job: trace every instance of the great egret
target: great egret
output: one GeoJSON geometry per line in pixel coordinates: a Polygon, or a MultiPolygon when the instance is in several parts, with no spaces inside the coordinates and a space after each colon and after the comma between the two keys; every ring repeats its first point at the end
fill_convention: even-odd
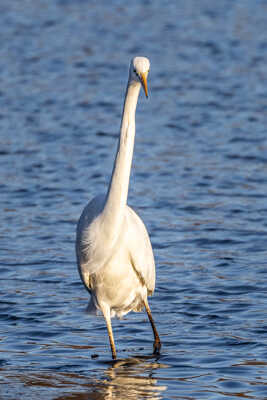
{"type": "Polygon", "coordinates": [[[77,226],[76,246],[77,262],[80,276],[86,288],[91,295],[89,309],[95,313],[98,309],[102,312],[106,322],[113,359],[116,359],[116,352],[111,323],[111,317],[116,316],[121,317],[131,311],[140,311],[145,307],[154,335],[154,354],[159,354],[161,345],[158,333],[155,326],[147,299],[147,295],[152,295],[155,287],[155,266],[152,248],[147,231],[141,219],[127,204],[128,191],[134,144],[135,132],[135,112],[141,85],[147,98],[147,76],[149,71],[150,63],[146,57],[134,57],[130,65],[128,83],[125,98],[117,151],[112,174],[106,195],[100,195],[94,198],[84,209],[77,226]]]}

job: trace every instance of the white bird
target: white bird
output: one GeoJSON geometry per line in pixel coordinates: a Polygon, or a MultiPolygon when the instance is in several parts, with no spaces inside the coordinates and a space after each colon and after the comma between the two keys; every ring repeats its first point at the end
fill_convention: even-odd
{"type": "Polygon", "coordinates": [[[159,354],[161,345],[148,303],[147,296],[152,295],[155,287],[155,266],[152,248],[146,228],[139,216],[127,204],[128,191],[135,136],[135,112],[141,85],[147,98],[147,76],[149,71],[150,63],[146,57],[136,57],[131,60],[120,130],[120,135],[110,183],[106,194],[97,196],[85,207],[77,225],[76,250],[78,268],[81,279],[91,295],[89,309],[95,313],[98,309],[102,312],[106,322],[113,359],[116,359],[116,350],[112,331],[111,318],[115,316],[121,317],[131,311],[140,311],[145,307],[148,316],[154,333],[154,354],[159,354]]]}

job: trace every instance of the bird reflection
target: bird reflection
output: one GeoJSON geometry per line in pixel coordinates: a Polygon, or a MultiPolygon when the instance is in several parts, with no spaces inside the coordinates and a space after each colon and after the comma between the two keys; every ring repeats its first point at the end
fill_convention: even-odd
{"type": "MultiPolygon", "coordinates": [[[[53,399],[56,400],[87,400],[91,399],[96,400],[110,400],[141,399],[158,400],[162,399],[162,392],[166,390],[168,387],[158,385],[157,380],[153,375],[156,369],[169,367],[167,365],[161,364],[155,360],[151,361],[151,356],[146,357],[130,358],[106,363],[110,366],[104,371],[104,376],[93,380],[87,380],[83,375],[82,382],[82,392],[81,389],[77,393],[77,382],[81,380],[81,376],[77,376],[75,390],[73,393],[68,390],[68,394],[61,395],[53,399]]],[[[76,374],[68,374],[68,381],[70,377],[74,378],[76,374]]],[[[66,373],[65,375],[64,379],[66,379],[66,373]]]]}
{"type": "Polygon", "coordinates": [[[154,360],[150,361],[150,357],[127,358],[129,359],[119,360],[111,363],[111,367],[106,370],[107,379],[103,382],[105,386],[105,394],[104,399],[138,399],[141,397],[145,399],[156,399],[158,400],[162,398],[161,393],[166,390],[166,386],[161,386],[157,384],[157,379],[153,377],[153,373],[156,369],[167,367],[167,366],[159,363],[154,360]]]}

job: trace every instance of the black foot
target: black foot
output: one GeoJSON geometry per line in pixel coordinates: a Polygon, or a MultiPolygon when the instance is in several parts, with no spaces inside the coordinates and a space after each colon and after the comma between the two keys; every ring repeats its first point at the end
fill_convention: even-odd
{"type": "Polygon", "coordinates": [[[160,340],[155,340],[153,348],[153,354],[158,355],[160,355],[161,344],[160,340]]]}

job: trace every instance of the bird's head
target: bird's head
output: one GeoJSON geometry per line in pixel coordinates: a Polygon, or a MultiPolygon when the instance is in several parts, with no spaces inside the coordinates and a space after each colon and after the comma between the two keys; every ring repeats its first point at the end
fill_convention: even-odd
{"type": "Polygon", "coordinates": [[[134,57],[131,62],[130,68],[129,77],[130,82],[140,82],[144,90],[146,97],[148,97],[147,80],[147,78],[150,66],[150,63],[147,57],[134,57]]]}

